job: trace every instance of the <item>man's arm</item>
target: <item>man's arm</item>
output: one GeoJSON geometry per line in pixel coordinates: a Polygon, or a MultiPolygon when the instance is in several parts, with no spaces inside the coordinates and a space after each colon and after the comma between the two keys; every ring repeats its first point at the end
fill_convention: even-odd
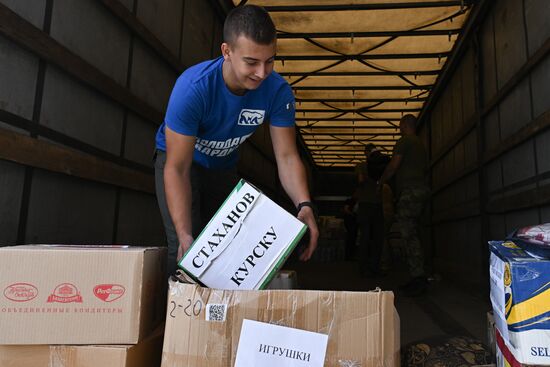
{"type": "Polygon", "coordinates": [[[379,181],[378,185],[379,191],[387,181],[392,178],[400,166],[402,161],[403,156],[399,154],[394,154],[391,159],[389,163],[386,167],[379,181]]]}
{"type": "Polygon", "coordinates": [[[192,197],[190,173],[196,137],[184,135],[175,132],[166,127],[165,131],[166,137],[167,158],[164,170],[164,179],[166,199],[170,215],[172,219],[179,241],[179,245],[177,259],[179,260],[187,250],[193,242],[192,231],[191,209],[192,197]]]}
{"type": "MultiPolygon", "coordinates": [[[[283,127],[269,126],[278,168],[278,175],[283,187],[293,202],[295,206],[304,201],[311,201],[311,199],[307,185],[305,170],[296,146],[296,133],[294,127],[283,127]]],[[[301,254],[300,259],[306,261],[310,259],[317,246],[319,233],[314,214],[312,208],[306,206],[301,209],[297,216],[302,221],[308,225],[310,233],[310,240],[307,249],[301,254]]]]}

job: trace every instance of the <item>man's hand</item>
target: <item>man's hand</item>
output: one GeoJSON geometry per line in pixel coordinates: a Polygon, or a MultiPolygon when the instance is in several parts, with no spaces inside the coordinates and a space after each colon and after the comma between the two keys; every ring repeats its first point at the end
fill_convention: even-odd
{"type": "Polygon", "coordinates": [[[307,225],[309,229],[309,233],[310,237],[308,246],[303,252],[300,256],[300,261],[308,261],[316,249],[319,235],[319,231],[318,229],[313,211],[311,207],[303,206],[296,217],[307,225]]]}
{"type": "Polygon", "coordinates": [[[183,256],[190,247],[194,240],[192,236],[181,236],[184,237],[180,239],[180,244],[178,248],[177,260],[178,264],[179,262],[183,256]]]}

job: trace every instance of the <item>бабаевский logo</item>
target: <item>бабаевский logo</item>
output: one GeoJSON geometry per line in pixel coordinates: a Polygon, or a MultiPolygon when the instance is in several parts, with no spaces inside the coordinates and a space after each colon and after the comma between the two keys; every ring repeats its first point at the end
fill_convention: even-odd
{"type": "Polygon", "coordinates": [[[51,303],[55,302],[62,303],[82,303],[82,297],[79,291],[76,286],[70,283],[62,283],[57,286],[47,300],[47,303],[51,303]]]}

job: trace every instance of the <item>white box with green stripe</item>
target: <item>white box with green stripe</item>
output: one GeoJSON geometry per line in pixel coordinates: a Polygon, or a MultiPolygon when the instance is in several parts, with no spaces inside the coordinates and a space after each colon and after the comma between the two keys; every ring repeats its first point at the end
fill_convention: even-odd
{"type": "Polygon", "coordinates": [[[234,189],[180,261],[179,265],[184,271],[204,285],[212,288],[238,290],[264,289],[307,230],[307,226],[282,208],[245,180],[241,180],[234,189]]]}

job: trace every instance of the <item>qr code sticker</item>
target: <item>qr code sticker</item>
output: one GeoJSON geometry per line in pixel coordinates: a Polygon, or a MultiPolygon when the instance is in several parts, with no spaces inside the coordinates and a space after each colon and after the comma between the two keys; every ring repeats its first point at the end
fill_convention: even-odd
{"type": "Polygon", "coordinates": [[[206,307],[206,320],[209,321],[213,321],[224,322],[226,319],[227,309],[227,305],[225,304],[207,304],[206,307]]]}

